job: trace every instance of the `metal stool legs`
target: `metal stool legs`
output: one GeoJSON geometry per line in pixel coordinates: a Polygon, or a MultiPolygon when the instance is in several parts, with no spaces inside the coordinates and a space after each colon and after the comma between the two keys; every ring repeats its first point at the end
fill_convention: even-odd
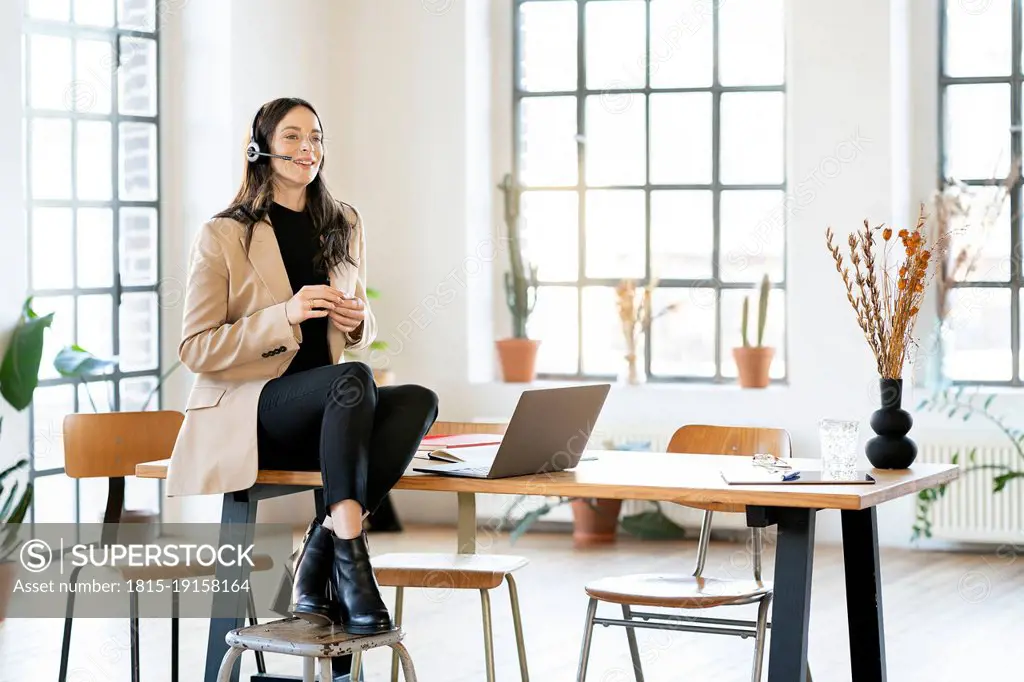
{"type": "Polygon", "coordinates": [[[752,673],[751,678],[752,682],[760,682],[761,678],[765,645],[768,610],[773,596],[769,595],[760,601],[758,608],[755,637],[755,649],[752,673]]]}
{"type": "Polygon", "coordinates": [[[230,682],[232,672],[234,664],[241,655],[243,650],[232,647],[228,649],[223,659],[218,672],[217,682],[230,682]]]}
{"type": "Polygon", "coordinates": [[[526,655],[519,604],[517,587],[511,572],[505,575],[508,586],[515,634],[521,675],[521,682],[529,682],[529,676],[527,664],[526,655]]]}
{"type": "MultiPolygon", "coordinates": [[[[635,678],[636,682],[644,682],[642,669],[638,649],[635,632],[635,628],[626,626],[626,631],[635,678]]],[[[622,604],[623,619],[630,622],[632,618],[630,605],[622,604]]]]}
{"type": "MultiPolygon", "coordinates": [[[[393,620],[395,627],[400,628],[402,623],[402,619],[404,599],[404,587],[397,585],[395,600],[395,615],[393,620]]],[[[391,682],[398,682],[399,652],[394,648],[392,652],[391,673],[391,682]]],[[[358,680],[358,677],[353,674],[351,679],[358,680]]]]}
{"type": "Polygon", "coordinates": [[[577,676],[577,682],[585,682],[595,618],[597,605],[597,599],[591,598],[589,602],[585,623],[583,643],[581,649],[580,657],[577,676]]]}
{"type": "Polygon", "coordinates": [[[489,592],[485,589],[480,589],[483,624],[483,632],[485,656],[485,662],[487,682],[495,682],[495,670],[493,648],[493,636],[489,592]]]}

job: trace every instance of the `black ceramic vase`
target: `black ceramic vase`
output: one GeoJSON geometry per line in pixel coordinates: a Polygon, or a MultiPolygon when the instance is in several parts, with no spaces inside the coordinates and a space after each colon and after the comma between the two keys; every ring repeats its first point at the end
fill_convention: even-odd
{"type": "Polygon", "coordinates": [[[903,379],[880,379],[881,407],[871,414],[870,426],[877,435],[869,440],[866,445],[866,456],[873,466],[880,469],[904,469],[909,467],[916,458],[917,446],[907,435],[913,424],[912,416],[901,408],[903,379]]]}

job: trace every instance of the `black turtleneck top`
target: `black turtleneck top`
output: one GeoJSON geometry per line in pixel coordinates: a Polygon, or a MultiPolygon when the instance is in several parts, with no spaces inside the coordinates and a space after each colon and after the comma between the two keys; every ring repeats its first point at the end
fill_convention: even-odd
{"type": "MultiPolygon", "coordinates": [[[[312,221],[307,212],[297,212],[273,202],[269,211],[269,220],[274,229],[293,293],[297,293],[303,286],[330,283],[326,270],[314,268],[314,258],[318,246],[312,221]]],[[[326,316],[304,320],[300,324],[302,339],[299,350],[283,374],[287,375],[326,365],[331,364],[327,335],[329,320],[326,316]]]]}

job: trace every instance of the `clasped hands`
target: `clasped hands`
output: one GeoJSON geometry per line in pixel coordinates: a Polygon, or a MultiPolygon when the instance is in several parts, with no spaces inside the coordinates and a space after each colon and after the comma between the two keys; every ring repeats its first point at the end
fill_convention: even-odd
{"type": "Polygon", "coordinates": [[[360,328],[366,318],[366,309],[363,301],[329,285],[305,285],[286,303],[285,314],[290,325],[298,324],[307,319],[319,317],[328,317],[333,325],[342,333],[351,333],[360,328]]]}

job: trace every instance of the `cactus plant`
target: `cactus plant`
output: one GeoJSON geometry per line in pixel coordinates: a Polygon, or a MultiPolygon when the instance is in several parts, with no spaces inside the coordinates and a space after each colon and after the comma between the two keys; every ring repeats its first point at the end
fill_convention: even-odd
{"type": "MultiPolygon", "coordinates": [[[[764,334],[767,316],[768,299],[771,286],[770,281],[767,274],[762,279],[759,289],[757,340],[756,347],[759,348],[763,347],[764,334]]],[[[744,348],[749,348],[748,331],[749,301],[749,295],[743,299],[741,328],[742,342],[744,348]]]]}
{"type": "Polygon", "coordinates": [[[510,270],[505,273],[504,281],[506,296],[506,302],[512,317],[513,338],[527,339],[527,322],[535,307],[537,299],[537,267],[527,263],[522,248],[519,221],[519,207],[521,190],[513,184],[511,174],[506,174],[498,188],[504,192],[505,204],[505,219],[508,235],[508,244],[510,259],[510,270]]]}

